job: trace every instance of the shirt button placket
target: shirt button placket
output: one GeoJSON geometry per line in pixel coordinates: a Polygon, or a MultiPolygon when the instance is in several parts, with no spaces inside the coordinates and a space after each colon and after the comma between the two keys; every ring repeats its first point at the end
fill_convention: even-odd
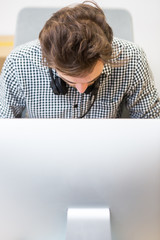
{"type": "Polygon", "coordinates": [[[78,118],[78,103],[74,103],[72,107],[72,117],[74,118],[78,118]]]}

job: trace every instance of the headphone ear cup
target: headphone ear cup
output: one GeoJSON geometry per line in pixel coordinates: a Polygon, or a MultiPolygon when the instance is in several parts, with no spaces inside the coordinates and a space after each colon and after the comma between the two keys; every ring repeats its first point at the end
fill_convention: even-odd
{"type": "Polygon", "coordinates": [[[100,82],[99,81],[99,77],[93,84],[86,89],[84,93],[87,94],[92,93],[92,95],[95,95],[97,93],[99,86],[100,82]]]}
{"type": "Polygon", "coordinates": [[[59,90],[60,94],[64,95],[68,92],[68,88],[66,83],[59,77],[56,76],[56,84],[59,90]]]}
{"type": "Polygon", "coordinates": [[[95,86],[94,85],[93,83],[91,86],[88,86],[84,93],[86,94],[90,94],[93,90],[95,86]]]}
{"type": "Polygon", "coordinates": [[[52,89],[54,94],[59,95],[60,95],[59,89],[57,87],[55,83],[55,80],[53,78],[50,82],[50,86],[52,89]]]}
{"type": "Polygon", "coordinates": [[[53,74],[51,67],[50,69],[49,67],[49,71],[51,78],[50,87],[51,87],[54,93],[54,94],[59,95],[65,95],[68,91],[68,89],[65,82],[60,78],[57,76],[56,75],[54,79],[53,74]]]}

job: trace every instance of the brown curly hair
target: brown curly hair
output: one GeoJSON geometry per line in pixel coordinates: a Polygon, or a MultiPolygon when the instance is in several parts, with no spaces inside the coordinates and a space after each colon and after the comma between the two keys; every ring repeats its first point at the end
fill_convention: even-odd
{"type": "Polygon", "coordinates": [[[105,64],[111,59],[112,51],[112,47],[113,33],[111,28],[106,21],[104,12],[102,10],[95,2],[89,1],[85,1],[81,4],[78,4],[75,6],[64,7],[55,13],[53,15],[45,24],[39,35],[40,42],[42,51],[43,63],[49,67],[54,68],[62,72],[67,75],[74,76],[78,76],[83,75],[88,72],[90,73],[99,59],[105,64]],[[91,2],[93,6],[90,4],[91,2]]]}

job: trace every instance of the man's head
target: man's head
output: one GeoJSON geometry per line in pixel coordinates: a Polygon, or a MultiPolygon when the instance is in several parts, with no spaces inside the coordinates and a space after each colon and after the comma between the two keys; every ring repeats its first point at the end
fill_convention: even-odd
{"type": "MultiPolygon", "coordinates": [[[[93,2],[93,6],[87,3],[91,1],[85,1],[84,3],[75,5],[74,7],[67,7],[63,8],[55,13],[53,15],[46,23],[41,31],[39,36],[44,62],[50,67],[56,69],[59,74],[64,80],[68,80],[68,82],[72,82],[86,84],[90,84],[89,82],[93,80],[100,74],[99,72],[103,70],[103,65],[111,58],[112,52],[112,43],[113,35],[112,30],[105,20],[105,16],[102,10],[93,2]]],[[[81,89],[80,92],[84,92],[81,89]]]]}

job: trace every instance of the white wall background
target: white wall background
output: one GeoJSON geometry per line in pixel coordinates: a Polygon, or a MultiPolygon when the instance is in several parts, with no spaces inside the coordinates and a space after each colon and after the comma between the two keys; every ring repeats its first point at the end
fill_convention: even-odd
{"type": "MultiPolygon", "coordinates": [[[[160,0],[95,0],[101,7],[112,8],[124,8],[128,10],[131,14],[133,18],[134,34],[134,38],[135,42],[141,46],[145,50],[155,79],[155,82],[160,94],[160,0]]],[[[0,35],[14,35],[16,22],[16,18],[19,10],[24,7],[32,6],[55,7],[63,7],[72,3],[79,3],[84,0],[58,0],[60,1],[52,0],[0,0],[0,35]]]]}

